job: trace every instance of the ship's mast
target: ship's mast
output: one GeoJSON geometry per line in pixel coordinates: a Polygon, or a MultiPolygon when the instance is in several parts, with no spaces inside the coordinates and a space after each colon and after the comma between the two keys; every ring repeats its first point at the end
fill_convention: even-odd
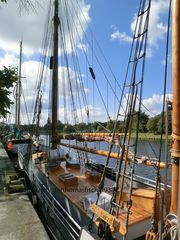
{"type": "Polygon", "coordinates": [[[172,186],[171,207],[171,212],[175,213],[180,219],[180,169],[179,165],[180,159],[180,0],[173,0],[172,13],[172,79],[173,99],[173,103],[172,108],[173,106],[172,123],[172,186]]]}
{"type": "Polygon", "coordinates": [[[21,89],[21,73],[22,57],[22,41],[20,41],[20,53],[19,68],[19,74],[18,74],[19,76],[16,89],[16,102],[15,117],[15,123],[18,128],[20,124],[20,105],[21,89]]]}
{"type": "Polygon", "coordinates": [[[57,120],[58,102],[58,29],[59,25],[58,8],[58,0],[55,0],[54,3],[54,16],[53,21],[54,29],[53,40],[54,44],[53,49],[53,66],[52,83],[52,149],[58,148],[57,147],[57,120]]]}

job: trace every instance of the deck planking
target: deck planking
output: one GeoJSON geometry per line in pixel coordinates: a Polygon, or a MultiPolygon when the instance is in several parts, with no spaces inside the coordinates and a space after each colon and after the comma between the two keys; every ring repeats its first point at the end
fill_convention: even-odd
{"type": "MultiPolygon", "coordinates": [[[[47,172],[45,172],[45,168],[39,165],[38,166],[41,171],[45,174],[48,175],[49,178],[61,192],[63,192],[66,197],[72,202],[83,212],[87,215],[87,213],[84,209],[82,199],[88,194],[95,191],[98,187],[98,183],[93,181],[84,174],[86,170],[84,166],[79,169],[70,168],[66,168],[64,161],[59,167],[54,167],[50,168],[47,172]],[[63,174],[66,173],[71,173],[75,175],[78,179],[78,183],[77,185],[65,187],[62,181],[59,180],[59,175],[63,174]]],[[[139,223],[144,220],[152,218],[151,217],[151,211],[144,210],[142,206],[141,208],[141,205],[137,206],[132,205],[129,216],[128,223],[129,226],[139,223]]],[[[105,183],[104,185],[106,189],[111,191],[104,191],[111,195],[114,183],[113,181],[107,178],[105,178],[105,183]]],[[[127,212],[120,212],[118,216],[118,219],[125,224],[127,220],[127,212]]],[[[152,199],[152,193],[145,189],[144,188],[144,193],[145,197],[152,199]]],[[[137,188],[135,191],[134,189],[135,195],[135,196],[139,196],[137,188]]],[[[142,196],[142,189],[138,191],[140,191],[142,196]]],[[[124,204],[126,208],[126,203],[124,203],[124,204]]]]}

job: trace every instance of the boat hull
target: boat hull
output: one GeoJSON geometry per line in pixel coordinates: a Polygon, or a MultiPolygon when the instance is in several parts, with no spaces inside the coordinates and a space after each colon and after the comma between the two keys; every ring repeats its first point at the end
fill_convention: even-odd
{"type": "MultiPolygon", "coordinates": [[[[8,142],[4,145],[6,145],[6,148],[8,152],[8,154],[16,156],[18,156],[18,149],[25,147],[23,146],[30,143],[31,143],[31,139],[16,139],[12,140],[6,141],[8,142]]],[[[20,151],[22,151],[21,149],[20,151]]]]}
{"type": "MultiPolygon", "coordinates": [[[[23,168],[27,176],[30,183],[33,195],[36,195],[37,201],[38,206],[43,214],[48,226],[57,239],[79,239],[81,235],[81,229],[87,228],[90,222],[90,217],[85,210],[83,212],[78,206],[73,203],[73,199],[69,199],[64,192],[59,189],[51,180],[45,172],[40,167],[40,166],[30,159],[30,161],[22,162],[21,158],[21,163],[23,164],[23,168]]],[[[135,239],[143,235],[148,229],[150,223],[150,219],[131,226],[129,228],[127,239],[135,239]]],[[[92,231],[90,234],[95,239],[99,239],[97,235],[97,228],[94,222],[93,224],[92,231]]],[[[118,232],[114,235],[116,235],[116,239],[123,240],[123,236],[118,232]]]]}

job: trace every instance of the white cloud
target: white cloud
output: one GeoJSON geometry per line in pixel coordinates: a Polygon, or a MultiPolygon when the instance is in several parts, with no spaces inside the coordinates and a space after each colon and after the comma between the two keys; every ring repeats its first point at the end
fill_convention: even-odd
{"type": "MultiPolygon", "coordinates": [[[[49,0],[41,0],[41,7],[38,8],[36,12],[30,11],[28,12],[24,11],[20,13],[15,0],[9,0],[8,4],[4,4],[0,10],[1,19],[0,24],[0,49],[3,54],[4,51],[4,56],[0,57],[0,69],[4,66],[13,66],[17,67],[19,64],[19,44],[20,40],[23,40],[23,53],[29,60],[24,61],[22,65],[22,85],[29,114],[32,115],[33,103],[35,100],[37,84],[37,77],[39,66],[39,62],[31,58],[31,54],[36,54],[40,52],[41,44],[43,38],[43,34],[45,30],[45,25],[48,9],[49,0]]],[[[59,3],[63,4],[63,8],[59,7],[60,12],[66,6],[68,6],[69,12],[63,11],[59,14],[61,17],[61,23],[66,25],[64,31],[66,42],[66,49],[68,53],[75,50],[74,48],[79,48],[77,49],[88,51],[88,45],[82,44],[83,37],[87,27],[91,19],[89,15],[90,5],[87,5],[84,0],[79,0],[77,5],[71,0],[63,0],[59,3]],[[70,38],[72,39],[73,36],[74,49],[70,48],[70,38]],[[67,24],[69,24],[71,29],[69,33],[67,24]],[[68,22],[67,21],[67,14],[69,15],[68,22]]],[[[60,83],[64,82],[66,93],[70,95],[68,81],[68,77],[70,77],[72,84],[73,93],[77,93],[77,88],[80,83],[75,81],[77,74],[69,67],[69,76],[68,75],[65,67],[59,67],[60,76],[59,74],[60,83]]],[[[46,109],[43,118],[47,120],[48,109],[49,95],[49,83],[51,77],[47,67],[45,67],[45,72],[47,72],[46,79],[44,83],[45,89],[45,93],[42,100],[46,109]]],[[[14,106],[12,106],[12,115],[14,111],[14,106]]],[[[52,22],[52,17],[50,20],[50,25],[52,22]]],[[[87,88],[83,90],[87,93],[87,88]]],[[[63,90],[61,87],[61,94],[63,90]]],[[[23,117],[24,113],[22,113],[23,117]]],[[[12,116],[11,120],[13,120],[12,116]]]]}
{"type": "MultiPolygon", "coordinates": [[[[28,12],[24,11],[20,14],[16,1],[12,0],[7,2],[9,4],[4,4],[0,10],[1,19],[0,24],[0,36],[1,34],[0,43],[0,48],[6,52],[14,53],[19,54],[19,44],[20,40],[23,40],[23,51],[26,55],[30,55],[35,53],[40,52],[43,36],[45,29],[45,24],[47,16],[48,8],[49,1],[45,0],[41,0],[41,7],[39,6],[36,12],[32,11],[28,12]]],[[[85,4],[84,0],[79,1],[79,5],[75,8],[75,4],[73,4],[72,0],[67,0],[65,1],[61,1],[61,3],[68,6],[69,12],[69,19],[68,23],[71,27],[71,36],[73,36],[75,47],[79,44],[83,37],[85,31],[90,20],[89,14],[90,6],[85,4]],[[80,18],[81,24],[80,26],[79,20],[80,18]],[[78,34],[76,33],[78,29],[78,34]]],[[[65,34],[66,35],[65,39],[70,39],[68,31],[66,17],[67,19],[67,11],[61,11],[61,18],[62,24],[64,20],[64,22],[66,27],[65,34]]],[[[66,43],[68,52],[72,51],[69,40],[66,43]]],[[[50,23],[52,21],[50,18],[50,23]]],[[[63,8],[59,8],[60,10],[63,8]]]]}
{"type": "MultiPolygon", "coordinates": [[[[11,1],[0,10],[1,17],[0,28],[1,37],[0,40],[0,48],[6,52],[4,57],[0,58],[0,66],[4,65],[8,66],[9,65],[16,66],[20,63],[16,55],[19,54],[19,42],[23,37],[23,53],[30,55],[39,51],[43,34],[44,25],[47,8],[47,0],[43,0],[43,9],[38,9],[38,14],[34,13],[28,13],[23,12],[21,16],[20,16],[14,1],[11,1]]],[[[163,0],[155,1],[152,2],[152,8],[150,26],[150,30],[151,34],[149,36],[150,44],[148,50],[148,56],[152,55],[152,47],[156,47],[164,37],[166,27],[161,20],[161,15],[167,11],[167,1],[163,0]]],[[[82,13],[78,7],[75,9],[73,0],[66,0],[67,5],[71,6],[69,14],[71,11],[76,19],[74,23],[70,17],[72,29],[75,30],[71,33],[74,39],[76,47],[80,49],[88,50],[88,46],[80,43],[80,38],[82,41],[84,33],[82,28],[86,30],[87,26],[90,21],[89,12],[90,6],[85,4],[83,0],[79,1],[82,11],[82,13]],[[82,20],[82,27],[80,26],[78,18],[82,20]],[[78,34],[74,32],[78,29],[78,34]]],[[[35,99],[36,82],[38,70],[39,61],[30,60],[24,62],[22,65],[22,69],[23,83],[23,87],[30,115],[32,113],[32,103],[35,99]]],[[[64,86],[67,97],[70,97],[69,85],[67,79],[70,77],[73,87],[73,93],[77,93],[77,85],[80,83],[75,81],[76,73],[69,67],[69,77],[65,67],[61,67],[59,68],[62,78],[60,74],[60,84],[64,81],[64,86]]],[[[160,113],[162,108],[162,96],[155,94],[150,98],[142,100],[146,107],[155,114],[160,113]]],[[[103,108],[96,106],[89,105],[90,115],[90,121],[94,121],[94,111],[95,113],[95,119],[98,121],[107,121],[107,117],[103,108]]],[[[133,40],[127,33],[121,32],[115,27],[113,27],[114,31],[110,37],[114,40],[116,39],[122,42],[129,42],[133,40]]],[[[46,86],[46,92],[43,98],[43,104],[46,108],[42,115],[43,123],[47,122],[48,110],[48,100],[49,102],[48,86],[46,86]]],[[[77,106],[77,114],[79,119],[83,118],[85,122],[86,118],[85,107],[81,108],[77,106]]],[[[69,40],[66,43],[68,52],[72,51],[69,40]]],[[[60,117],[65,110],[61,106],[59,110],[60,117]]],[[[46,83],[50,78],[50,73],[48,73],[46,77],[46,83]]],[[[66,12],[63,12],[62,21],[66,21],[64,17],[66,12]]],[[[84,89],[86,93],[89,89],[84,89]]],[[[72,114],[72,110],[67,112],[72,114]]],[[[66,30],[66,37],[68,33],[66,30]]],[[[60,91],[63,91],[62,87],[60,91]]],[[[48,69],[47,66],[45,71],[48,69]]]]}
{"type": "Polygon", "coordinates": [[[65,114],[67,117],[68,115],[68,123],[73,124],[75,124],[75,117],[78,123],[79,122],[85,122],[89,121],[92,122],[96,121],[100,121],[102,122],[107,121],[107,117],[105,113],[101,107],[89,105],[81,108],[77,108],[76,111],[73,112],[72,109],[64,108],[59,108],[58,114],[60,115],[58,116],[62,116],[64,117],[60,119],[64,124],[66,121],[66,119],[64,119],[65,114]],[[89,111],[89,120],[87,117],[87,108],[89,111]]]}
{"type": "MultiPolygon", "coordinates": [[[[22,65],[22,78],[21,80],[23,93],[24,95],[24,99],[22,94],[21,100],[22,99],[22,108],[23,114],[25,111],[25,102],[26,102],[28,112],[31,117],[29,118],[32,120],[34,104],[36,99],[38,79],[37,78],[40,67],[40,63],[41,62],[29,60],[31,61],[25,61],[22,65]]],[[[48,106],[48,92],[45,87],[44,89],[45,91],[42,98],[42,102],[43,106],[48,106]]],[[[50,74],[47,67],[46,66],[44,71],[46,74],[45,78],[43,79],[42,86],[42,90],[44,85],[45,86],[48,81],[49,77],[50,79],[50,74]]]]}
{"type": "Polygon", "coordinates": [[[86,44],[79,43],[77,47],[85,52],[87,52],[89,48],[89,46],[90,45],[86,44]]]}
{"type": "Polygon", "coordinates": [[[39,13],[32,12],[28,13],[23,11],[20,15],[17,5],[15,1],[9,1],[8,4],[4,4],[0,11],[1,16],[0,27],[1,38],[0,41],[0,48],[7,52],[10,52],[18,54],[19,52],[19,42],[23,38],[24,46],[23,52],[26,53],[31,54],[36,51],[38,51],[41,45],[41,40],[43,35],[43,31],[45,19],[47,6],[48,1],[43,0],[43,4],[44,8],[40,8],[36,11],[39,13]]]}
{"type": "Polygon", "coordinates": [[[115,27],[117,26],[112,26],[112,27],[114,31],[111,35],[111,39],[114,40],[119,40],[121,42],[126,42],[131,43],[132,41],[132,37],[128,36],[125,32],[121,32],[115,27]]]}
{"type": "MultiPolygon", "coordinates": [[[[153,0],[151,4],[150,18],[149,21],[148,40],[147,56],[150,57],[152,56],[152,48],[154,47],[158,47],[160,41],[164,39],[167,30],[167,26],[163,23],[161,18],[163,14],[167,13],[168,7],[168,1],[164,0],[153,0]]],[[[111,39],[114,40],[118,40],[121,42],[131,42],[132,40],[131,41],[132,38],[125,32],[121,32],[115,27],[113,27],[114,31],[111,35],[111,39]]],[[[134,32],[136,23],[137,15],[136,13],[133,18],[133,20],[131,24],[131,31],[134,32]]],[[[144,16],[143,22],[145,22],[146,14],[144,16]]]]}
{"type": "MultiPolygon", "coordinates": [[[[23,94],[21,97],[22,117],[24,120],[20,121],[24,124],[27,123],[27,118],[23,115],[25,115],[25,109],[24,105],[26,101],[27,108],[30,119],[32,119],[33,109],[35,101],[37,90],[38,79],[37,78],[41,63],[33,60],[31,60],[22,62],[22,80],[21,78],[23,94]]],[[[72,92],[74,99],[76,95],[77,97],[77,93],[84,91],[85,95],[88,92],[87,88],[82,89],[82,87],[80,84],[80,78],[83,79],[83,75],[79,75],[79,73],[74,72],[71,68],[67,69],[66,67],[59,67],[59,96],[61,96],[60,103],[64,102],[65,97],[67,102],[71,102],[71,92],[72,92]],[[79,77],[79,80],[76,78],[79,77]],[[70,85],[71,82],[71,87],[70,85]]],[[[44,71],[45,75],[42,83],[42,89],[44,89],[42,99],[43,111],[43,123],[47,121],[48,109],[50,104],[49,95],[49,91],[51,80],[51,75],[50,70],[46,65],[44,71]]],[[[6,54],[4,57],[0,58],[0,64],[3,66],[15,66],[15,67],[19,65],[19,59],[12,54],[6,54]]],[[[11,122],[14,121],[14,117],[15,107],[12,105],[11,110],[12,113],[11,122]]],[[[14,96],[12,95],[10,100],[14,101],[14,96]]],[[[78,116],[80,116],[80,110],[78,110],[78,116]]],[[[12,93],[15,90],[11,89],[12,93]]],[[[97,114],[98,116],[98,111],[97,114]]]]}
{"type": "MultiPolygon", "coordinates": [[[[166,13],[168,9],[168,1],[164,0],[153,0],[151,4],[150,16],[149,20],[148,37],[148,45],[151,47],[157,47],[160,40],[163,40],[165,36],[166,30],[167,32],[167,26],[162,22],[162,18],[161,20],[162,15],[166,13]]],[[[131,30],[134,31],[136,23],[136,19],[137,19],[136,15],[134,15],[133,21],[131,24],[131,30]]],[[[145,15],[143,20],[145,21],[146,15],[145,15]]]]}
{"type": "MultiPolygon", "coordinates": [[[[164,96],[159,94],[155,94],[155,92],[151,97],[147,98],[144,98],[142,101],[141,110],[151,117],[152,117],[161,113],[163,109],[163,100],[164,96]]],[[[125,98],[124,96],[122,103],[120,113],[120,120],[123,120],[125,115],[123,109],[125,110],[127,105],[128,94],[127,93],[125,98]]],[[[137,98],[136,100],[136,104],[135,108],[137,112],[139,108],[139,98],[137,98]]],[[[172,101],[172,94],[167,94],[166,97],[167,98],[171,101],[172,101]]]]}
{"type": "Polygon", "coordinates": [[[15,55],[11,54],[5,54],[5,56],[0,58],[0,69],[4,68],[2,67],[4,66],[9,67],[7,66],[17,67],[19,65],[19,61],[17,57],[15,55]]]}
{"type": "MultiPolygon", "coordinates": [[[[172,57],[169,53],[168,58],[168,63],[172,63],[172,57]]],[[[165,66],[166,62],[166,60],[164,58],[162,61],[162,65],[165,66]]]]}
{"type": "Polygon", "coordinates": [[[160,40],[163,40],[165,36],[167,30],[167,26],[162,22],[161,17],[163,14],[167,12],[168,8],[169,2],[165,0],[153,0],[152,3],[150,15],[150,21],[149,28],[148,39],[149,45],[153,47],[157,47],[160,40]]]}
{"type": "MultiPolygon", "coordinates": [[[[150,97],[146,99],[143,100],[144,107],[145,106],[149,111],[147,111],[142,105],[142,109],[146,114],[151,116],[152,117],[153,115],[154,114],[155,115],[160,114],[162,112],[163,96],[164,95],[154,94],[153,93],[152,97],[150,97]],[[154,113],[153,114],[152,114],[150,112],[154,113]]],[[[172,94],[167,94],[167,96],[172,102],[172,94]]]]}
{"type": "MultiPolygon", "coordinates": [[[[67,53],[72,53],[77,46],[80,49],[84,48],[84,50],[87,50],[87,46],[85,46],[82,42],[84,34],[91,19],[90,18],[89,13],[90,9],[90,5],[85,4],[84,0],[81,0],[77,2],[75,2],[72,0],[66,0],[59,2],[61,3],[60,10],[63,10],[60,12],[61,20],[60,18],[63,27],[62,30],[65,36],[64,38],[65,42],[65,45],[67,53]],[[72,43],[73,41],[73,45],[72,47],[72,43]]],[[[63,46],[61,46],[60,49],[63,49],[63,46]]]]}
{"type": "MultiPolygon", "coordinates": [[[[32,116],[33,104],[36,96],[37,82],[37,76],[40,64],[38,61],[34,61],[30,60],[31,61],[26,61],[22,63],[22,80],[21,78],[23,93],[21,96],[21,98],[22,116],[24,116],[25,112],[24,102],[24,98],[25,100],[30,118],[32,118],[32,116]]],[[[15,67],[19,66],[19,59],[12,54],[5,54],[5,56],[0,58],[0,69],[4,66],[9,67],[7,66],[11,66],[15,67]]],[[[14,120],[15,106],[11,106],[11,114],[12,112],[11,122],[15,121],[14,120]]],[[[43,101],[45,101],[47,105],[47,92],[43,97],[43,101]]],[[[10,98],[14,103],[15,101],[13,94],[12,94],[10,98]]],[[[16,91],[12,87],[10,90],[12,92],[16,91]]],[[[50,75],[48,74],[46,77],[46,82],[50,75]]],[[[44,71],[48,73],[47,68],[46,66],[44,71]]],[[[27,119],[26,121],[22,121],[23,124],[27,123],[27,119]]],[[[26,117],[22,117],[23,120],[26,117]]]]}

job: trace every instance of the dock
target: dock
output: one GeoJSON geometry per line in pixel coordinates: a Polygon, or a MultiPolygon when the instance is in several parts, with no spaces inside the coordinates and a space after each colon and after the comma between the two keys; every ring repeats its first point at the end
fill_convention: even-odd
{"type": "Polygon", "coordinates": [[[0,240],[49,240],[49,237],[41,221],[32,205],[26,192],[12,193],[8,193],[6,189],[7,187],[5,179],[7,173],[16,174],[15,169],[14,171],[13,165],[6,152],[1,142],[0,143],[0,240]]]}

